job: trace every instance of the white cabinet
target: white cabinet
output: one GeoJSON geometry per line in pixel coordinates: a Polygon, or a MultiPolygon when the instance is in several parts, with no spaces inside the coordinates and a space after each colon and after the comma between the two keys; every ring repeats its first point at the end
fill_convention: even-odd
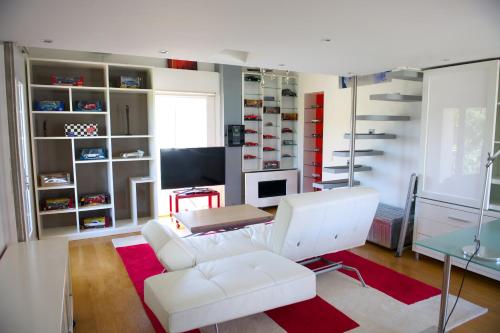
{"type": "Polygon", "coordinates": [[[492,151],[497,106],[498,84],[498,61],[482,62],[424,71],[422,115],[420,196],[427,198],[465,206],[478,208],[480,204],[484,179],[486,175],[483,163],[486,159],[487,153],[492,151]]]}

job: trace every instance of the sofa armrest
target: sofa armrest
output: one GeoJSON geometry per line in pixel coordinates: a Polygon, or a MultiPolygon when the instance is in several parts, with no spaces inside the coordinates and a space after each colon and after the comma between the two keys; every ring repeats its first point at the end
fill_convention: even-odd
{"type": "Polygon", "coordinates": [[[148,221],[142,229],[141,232],[144,237],[156,253],[172,239],[180,238],[176,234],[167,227],[162,225],[161,223],[156,220],[148,221]]]}

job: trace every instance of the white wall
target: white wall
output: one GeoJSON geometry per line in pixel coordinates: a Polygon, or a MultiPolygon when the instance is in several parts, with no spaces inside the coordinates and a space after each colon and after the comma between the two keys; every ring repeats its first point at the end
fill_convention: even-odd
{"type": "Polygon", "coordinates": [[[0,44],[0,254],[3,253],[4,248],[10,243],[16,240],[15,226],[14,203],[12,194],[13,190],[10,160],[10,152],[8,130],[8,120],[6,104],[5,77],[4,54],[4,49],[3,44],[0,44]]]}
{"type": "MultiPolygon", "coordinates": [[[[383,122],[357,121],[357,133],[367,133],[369,129],[375,129],[377,133],[390,133],[398,135],[395,140],[356,140],[356,149],[373,149],[382,150],[386,153],[382,156],[370,157],[357,157],[356,164],[372,165],[373,171],[356,173],[354,178],[361,181],[361,185],[372,186],[381,193],[381,202],[400,207],[404,207],[410,174],[418,170],[418,161],[421,103],[416,102],[408,103],[373,101],[368,100],[370,94],[399,92],[403,94],[414,94],[421,95],[422,84],[418,82],[396,80],[392,82],[358,87],[357,114],[398,115],[411,115],[411,121],[403,122],[383,122]]],[[[323,166],[345,165],[348,159],[331,155],[334,150],[349,150],[349,140],[343,139],[344,133],[350,132],[351,89],[338,89],[338,76],[300,74],[299,86],[299,110],[303,110],[303,95],[307,93],[325,91],[324,120],[323,159],[323,166]]],[[[336,175],[323,172],[323,180],[347,178],[347,174],[336,175]]]]}

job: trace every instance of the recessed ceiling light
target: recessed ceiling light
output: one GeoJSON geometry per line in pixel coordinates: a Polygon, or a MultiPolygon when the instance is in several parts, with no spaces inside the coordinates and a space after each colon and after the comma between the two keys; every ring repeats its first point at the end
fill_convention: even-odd
{"type": "Polygon", "coordinates": [[[164,54],[168,53],[168,51],[166,50],[160,50],[159,53],[164,54]]]}
{"type": "Polygon", "coordinates": [[[321,41],[322,42],[328,43],[331,42],[331,38],[322,38],[321,41]]]}
{"type": "Polygon", "coordinates": [[[53,40],[51,39],[42,39],[41,41],[45,43],[49,43],[47,44],[53,43],[53,40]]]}

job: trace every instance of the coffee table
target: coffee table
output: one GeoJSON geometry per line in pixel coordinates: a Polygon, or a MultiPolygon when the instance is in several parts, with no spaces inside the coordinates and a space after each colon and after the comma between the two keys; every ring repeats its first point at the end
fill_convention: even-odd
{"type": "Polygon", "coordinates": [[[273,219],[273,215],[269,213],[250,205],[245,204],[243,205],[237,205],[218,208],[207,209],[192,211],[181,212],[173,214],[175,218],[194,234],[202,233],[224,229],[237,229],[248,225],[262,223],[270,221],[273,219]]]}

